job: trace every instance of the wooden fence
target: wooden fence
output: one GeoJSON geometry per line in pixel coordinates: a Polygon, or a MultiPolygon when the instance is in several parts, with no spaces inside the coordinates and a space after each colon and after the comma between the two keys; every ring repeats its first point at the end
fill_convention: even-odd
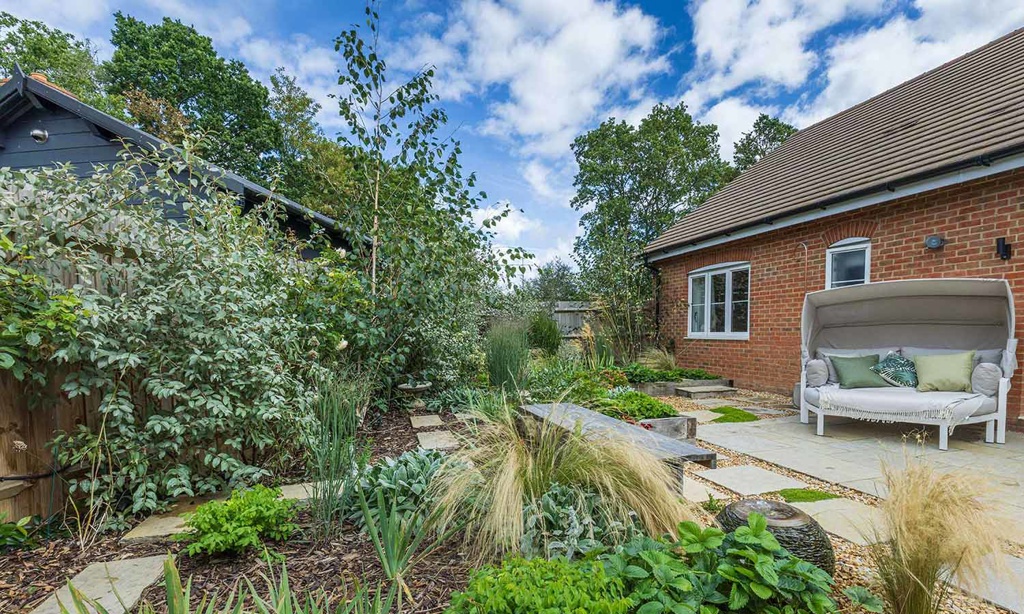
{"type": "Polygon", "coordinates": [[[586,322],[588,316],[593,310],[590,303],[585,301],[558,301],[554,303],[552,311],[552,316],[556,323],[557,323],[563,339],[574,339],[579,338],[581,329],[586,322]]]}

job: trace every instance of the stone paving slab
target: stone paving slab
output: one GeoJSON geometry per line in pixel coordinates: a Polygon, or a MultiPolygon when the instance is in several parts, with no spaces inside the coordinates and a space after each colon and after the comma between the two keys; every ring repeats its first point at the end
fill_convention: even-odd
{"type": "MultiPolygon", "coordinates": [[[[727,406],[734,406],[736,402],[735,400],[724,398],[707,398],[705,399],[693,399],[693,402],[704,407],[713,409],[715,408],[727,406]]],[[[715,414],[719,416],[721,414],[715,414]]]]}
{"type": "Polygon", "coordinates": [[[717,490],[710,488],[688,476],[684,476],[683,481],[683,497],[689,501],[696,503],[703,503],[708,502],[709,494],[720,501],[729,497],[717,490]]]}
{"type": "Polygon", "coordinates": [[[418,429],[438,427],[444,426],[444,424],[440,417],[436,415],[431,414],[429,415],[418,415],[410,416],[411,425],[413,429],[418,429]]]}
{"type": "Polygon", "coordinates": [[[676,395],[694,399],[716,398],[726,394],[736,392],[736,389],[728,386],[713,385],[711,386],[702,386],[680,387],[676,387],[676,395]]]}
{"type": "Polygon", "coordinates": [[[780,415],[787,412],[776,409],[758,406],[747,405],[739,407],[739,408],[751,413],[759,415],[780,415]]]}
{"type": "MultiPolygon", "coordinates": [[[[95,601],[110,614],[120,614],[133,611],[140,599],[144,590],[162,577],[165,555],[119,560],[102,563],[94,563],[72,578],[70,582],[79,591],[87,597],[95,601]]],[[[60,605],[57,599],[70,611],[74,611],[70,590],[66,584],[49,596],[32,614],[60,614],[60,605]]]]}
{"type": "Polygon", "coordinates": [[[697,475],[743,496],[757,495],[789,488],[806,488],[807,484],[798,480],[757,467],[748,465],[730,467],[703,471],[697,475]]]}
{"type": "Polygon", "coordinates": [[[883,518],[880,510],[860,502],[841,498],[820,501],[794,503],[790,504],[804,511],[818,522],[826,531],[856,544],[865,545],[874,542],[872,526],[880,526],[883,518]]]}
{"type": "Polygon", "coordinates": [[[1024,559],[1000,552],[997,556],[1002,557],[1003,566],[1006,570],[1005,576],[996,571],[1000,566],[995,562],[989,567],[990,571],[981,586],[968,588],[965,583],[957,580],[956,584],[968,592],[996,605],[1018,614],[1024,614],[1024,559]]]}
{"type": "Polygon", "coordinates": [[[709,410],[695,410],[693,411],[684,411],[681,415],[689,416],[695,418],[699,424],[707,424],[718,418],[722,417],[723,415],[709,410]]]}
{"type": "Polygon", "coordinates": [[[420,447],[427,450],[449,450],[459,447],[459,442],[452,432],[445,430],[437,431],[421,432],[416,434],[420,447]]]}

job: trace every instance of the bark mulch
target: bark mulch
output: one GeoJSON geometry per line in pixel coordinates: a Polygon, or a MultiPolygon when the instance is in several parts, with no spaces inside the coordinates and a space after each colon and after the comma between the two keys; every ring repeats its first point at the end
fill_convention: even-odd
{"type": "MultiPolygon", "coordinates": [[[[271,544],[278,558],[269,565],[261,552],[232,557],[178,556],[177,562],[183,581],[191,577],[193,601],[197,603],[203,595],[216,593],[222,600],[247,577],[264,596],[268,577],[279,577],[283,558],[287,567],[291,587],[300,593],[323,589],[334,603],[361,585],[374,590],[384,576],[370,539],[353,527],[346,526],[340,539],[328,544],[312,543],[302,530],[287,542],[271,544]]],[[[36,549],[10,552],[0,555],[0,613],[29,613],[70,578],[92,563],[181,552],[185,545],[172,539],[141,543],[126,544],[120,541],[121,534],[104,535],[83,551],[72,537],[66,536],[43,540],[36,549]]],[[[442,612],[448,604],[451,591],[464,588],[470,566],[459,550],[458,540],[454,540],[418,563],[407,582],[416,601],[415,607],[404,611],[428,613],[442,612]]],[[[371,413],[364,423],[362,431],[371,449],[371,458],[394,457],[417,446],[417,440],[409,422],[409,412],[396,410],[384,413],[371,413]]],[[[162,582],[147,589],[143,597],[161,612],[166,608],[162,582]]],[[[460,423],[452,414],[442,414],[442,420],[456,430],[460,423]]],[[[304,512],[300,512],[297,523],[307,528],[313,520],[304,512]]]]}

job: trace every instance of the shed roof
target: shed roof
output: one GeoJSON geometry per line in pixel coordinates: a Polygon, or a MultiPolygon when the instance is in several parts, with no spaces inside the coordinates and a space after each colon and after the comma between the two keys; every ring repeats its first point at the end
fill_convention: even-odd
{"type": "Polygon", "coordinates": [[[1024,151],[1024,27],[792,135],[785,143],[758,162],[644,248],[649,259],[679,248],[825,206],[891,190],[903,185],[979,164],[990,165],[994,159],[1024,151]]]}
{"type": "MultiPolygon", "coordinates": [[[[12,76],[0,83],[0,128],[10,124],[24,113],[39,105],[41,99],[77,115],[94,125],[122,139],[158,150],[169,144],[162,140],[78,100],[72,93],[48,81],[44,75],[34,73],[27,75],[16,63],[12,76]]],[[[225,169],[210,165],[210,172],[215,174],[225,188],[246,198],[271,199],[281,204],[289,215],[308,221],[322,227],[334,238],[348,241],[345,231],[337,221],[225,169]]]]}

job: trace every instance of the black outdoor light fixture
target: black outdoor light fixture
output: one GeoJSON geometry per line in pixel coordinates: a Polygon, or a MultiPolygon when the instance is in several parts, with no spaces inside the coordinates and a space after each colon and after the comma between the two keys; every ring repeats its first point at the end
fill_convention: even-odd
{"type": "Polygon", "coordinates": [[[1012,245],[1007,241],[1005,237],[1001,237],[996,240],[997,255],[1003,260],[1008,260],[1011,258],[1012,250],[1012,245]]]}
{"type": "Polygon", "coordinates": [[[931,235],[926,237],[924,242],[926,248],[932,250],[936,250],[941,248],[945,245],[946,241],[944,238],[938,235],[931,235]]]}

